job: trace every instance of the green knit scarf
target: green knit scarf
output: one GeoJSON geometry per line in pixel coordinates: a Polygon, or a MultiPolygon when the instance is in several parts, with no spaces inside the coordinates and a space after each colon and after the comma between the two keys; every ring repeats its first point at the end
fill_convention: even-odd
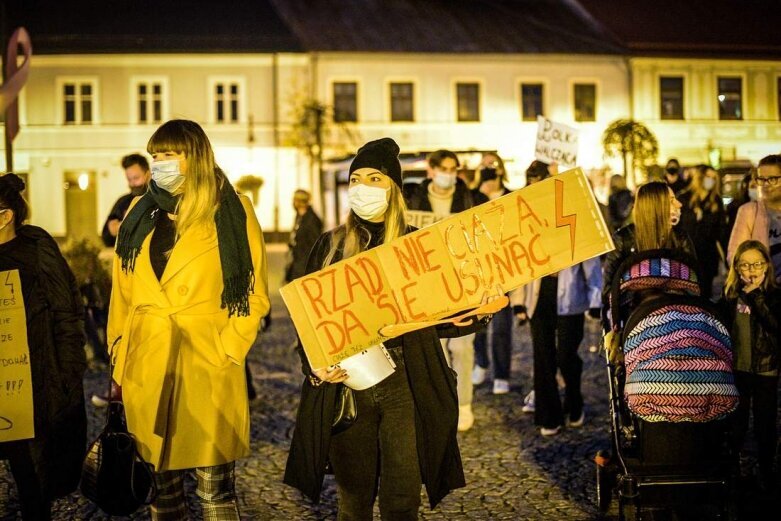
{"type": "MultiPolygon", "coordinates": [[[[254,291],[254,272],[251,254],[247,236],[246,213],[237,194],[226,177],[220,175],[220,203],[215,215],[215,221],[224,287],[221,297],[221,307],[229,310],[229,316],[249,316],[249,294],[254,291]]],[[[148,190],[125,217],[120,228],[116,248],[124,273],[133,272],[144,239],[154,229],[157,210],[162,210],[171,214],[175,213],[180,196],[174,196],[161,189],[152,181],[148,190]]]]}

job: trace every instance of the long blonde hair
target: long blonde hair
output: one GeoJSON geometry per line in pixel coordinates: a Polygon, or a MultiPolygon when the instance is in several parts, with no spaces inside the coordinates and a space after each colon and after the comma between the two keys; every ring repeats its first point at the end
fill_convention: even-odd
{"type": "Polygon", "coordinates": [[[635,240],[639,251],[651,250],[669,247],[672,245],[672,227],[670,223],[670,210],[669,189],[666,183],[654,181],[642,185],[638,188],[633,209],[633,218],[635,229],[635,240]]]}
{"type": "MultiPolygon", "coordinates": [[[[322,266],[324,268],[332,263],[338,251],[342,250],[342,259],[346,259],[366,250],[371,238],[367,236],[367,231],[359,225],[355,212],[350,211],[345,224],[335,229],[333,235],[331,244],[322,266]]],[[[406,213],[407,209],[402,192],[396,183],[392,182],[390,188],[389,204],[385,214],[385,228],[383,240],[384,245],[405,234],[407,228],[406,213]]]]}
{"type": "Polygon", "coordinates": [[[711,213],[715,213],[718,209],[718,204],[720,199],[721,187],[721,179],[717,172],[716,179],[716,183],[713,189],[708,192],[703,186],[703,182],[706,176],[707,170],[716,170],[709,166],[700,164],[693,168],[694,172],[690,189],[691,193],[691,197],[689,201],[689,207],[693,209],[700,208],[704,210],[706,209],[711,213]],[[704,197],[700,194],[706,193],[704,197]]]}
{"type": "Polygon", "coordinates": [[[735,251],[725,283],[724,292],[727,297],[733,299],[738,297],[741,285],[741,281],[738,267],[742,254],[750,250],[755,250],[761,253],[767,266],[764,279],[761,285],[762,290],[765,291],[776,286],[775,280],[774,267],[770,255],[766,246],[758,240],[746,240],[739,245],[735,251]]]}
{"type": "Polygon", "coordinates": [[[205,226],[213,226],[215,213],[219,205],[219,188],[224,175],[215,162],[213,150],[209,140],[201,126],[191,120],[170,120],[159,127],[148,141],[147,150],[149,154],[170,152],[183,153],[187,161],[187,170],[181,190],[181,198],[177,206],[176,230],[179,237],[190,227],[198,225],[205,226]]]}

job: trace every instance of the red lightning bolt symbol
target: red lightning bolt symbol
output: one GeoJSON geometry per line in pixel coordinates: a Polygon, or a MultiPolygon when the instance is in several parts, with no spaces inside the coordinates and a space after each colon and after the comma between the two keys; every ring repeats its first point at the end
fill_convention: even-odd
{"type": "Polygon", "coordinates": [[[564,182],[555,178],[555,205],[556,227],[559,228],[565,226],[570,226],[570,237],[572,257],[574,258],[576,222],[576,214],[563,215],[563,210],[564,182]]]}

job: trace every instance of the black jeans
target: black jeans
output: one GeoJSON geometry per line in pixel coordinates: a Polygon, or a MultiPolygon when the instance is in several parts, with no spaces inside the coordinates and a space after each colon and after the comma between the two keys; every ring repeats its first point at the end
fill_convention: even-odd
{"type": "Polygon", "coordinates": [[[370,388],[362,391],[354,391],[358,410],[356,423],[343,432],[332,437],[329,456],[337,484],[339,513],[337,517],[338,521],[371,521],[373,506],[379,488],[379,504],[382,521],[417,520],[420,505],[421,479],[417,450],[415,424],[415,406],[401,355],[401,349],[391,350],[396,366],[395,372],[385,380],[370,388]]]}
{"type": "Polygon", "coordinates": [[[564,413],[568,414],[571,420],[578,420],[583,409],[583,400],[581,392],[581,378],[583,363],[577,352],[583,338],[584,314],[561,316],[557,315],[557,279],[553,277],[544,277],[541,281],[539,298],[530,323],[533,347],[535,404],[535,425],[547,428],[554,428],[563,424],[564,413]],[[561,373],[566,385],[564,407],[561,403],[556,378],[557,366],[561,373]]]}
{"type": "Polygon", "coordinates": [[[474,343],[476,364],[481,367],[487,369],[489,365],[488,351],[489,337],[492,350],[493,364],[493,375],[495,379],[509,380],[511,367],[513,315],[511,306],[507,306],[494,315],[488,326],[476,333],[474,343]]]}
{"type": "Polygon", "coordinates": [[[23,521],[49,521],[51,517],[51,502],[44,495],[39,478],[36,474],[34,465],[27,448],[23,442],[16,442],[20,448],[13,450],[14,454],[9,458],[10,470],[15,481],[18,493],[22,517],[23,521]]]}
{"type": "Polygon", "coordinates": [[[736,371],[734,376],[739,393],[739,406],[734,416],[733,429],[733,439],[737,450],[741,449],[748,429],[749,419],[749,411],[753,412],[754,422],[754,432],[757,443],[759,468],[762,475],[767,478],[772,473],[777,443],[777,410],[778,404],[777,391],[779,376],[763,376],[741,371],[736,371]]]}

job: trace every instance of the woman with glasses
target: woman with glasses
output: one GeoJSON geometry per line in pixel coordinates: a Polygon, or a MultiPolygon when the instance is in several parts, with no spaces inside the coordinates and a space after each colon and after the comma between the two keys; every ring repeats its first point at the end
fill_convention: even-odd
{"type": "Polygon", "coordinates": [[[722,230],[726,223],[726,215],[720,192],[720,178],[718,174],[712,167],[705,165],[698,165],[693,170],[692,182],[690,188],[682,193],[678,197],[682,205],[680,224],[681,229],[687,233],[693,242],[700,265],[700,269],[702,295],[707,298],[711,298],[713,281],[718,272],[719,264],[719,259],[723,258],[723,252],[727,244],[720,244],[724,239],[722,230]]]}
{"type": "Polygon", "coordinates": [[[755,178],[758,190],[758,200],[748,202],[739,208],[729,242],[727,257],[730,263],[739,244],[749,239],[754,239],[762,243],[769,251],[771,262],[774,268],[776,284],[781,282],[781,155],[774,154],[765,157],[760,160],[755,178]]]}
{"type": "Polygon", "coordinates": [[[779,336],[781,330],[777,316],[771,310],[779,308],[781,293],[775,283],[768,250],[760,241],[748,240],[737,246],[726,281],[724,295],[719,304],[726,324],[730,330],[734,347],[734,360],[735,380],[740,395],[738,409],[734,420],[733,437],[736,451],[741,449],[748,427],[750,407],[754,413],[754,432],[757,439],[760,488],[767,492],[772,487],[774,480],[773,465],[776,451],[777,437],[776,426],[778,401],[777,394],[779,375],[779,336]]]}

